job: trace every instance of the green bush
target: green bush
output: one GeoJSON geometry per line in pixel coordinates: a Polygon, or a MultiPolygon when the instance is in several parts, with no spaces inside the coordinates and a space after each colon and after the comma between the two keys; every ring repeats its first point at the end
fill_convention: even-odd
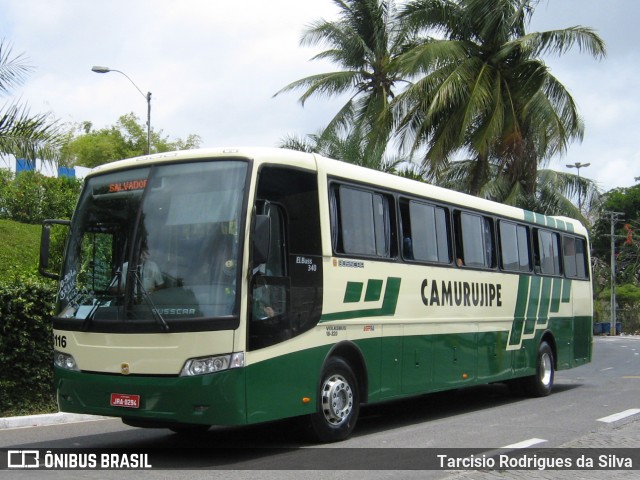
{"type": "Polygon", "coordinates": [[[83,181],[77,179],[62,176],[64,177],[45,177],[42,213],[42,218],[38,223],[45,219],[57,218],[58,219],[70,219],[76,206],[83,181]]]}
{"type": "MultiPolygon", "coordinates": [[[[52,178],[32,171],[15,174],[5,169],[0,169],[0,264],[2,279],[0,286],[0,417],[57,411],[53,381],[53,352],[51,316],[55,304],[56,282],[37,277],[37,265],[41,230],[37,225],[47,218],[71,218],[83,182],[66,177],[52,178]]],[[[53,233],[53,243],[61,250],[66,232],[64,228],[53,233]]],[[[60,263],[59,253],[52,258],[52,267],[57,268],[60,263]]]]}
{"type": "MultiPolygon", "coordinates": [[[[616,286],[617,321],[621,323],[623,332],[629,334],[640,334],[640,287],[633,284],[624,284],[616,286]]],[[[610,313],[611,303],[611,290],[608,288],[601,292],[596,303],[602,305],[606,313],[601,316],[604,322],[609,322],[611,317],[610,313]]]]}
{"type": "Polygon", "coordinates": [[[24,276],[38,276],[39,246],[41,231],[41,227],[37,225],[31,225],[19,223],[11,220],[6,220],[0,219],[0,272],[2,281],[24,276]]]}
{"type": "Polygon", "coordinates": [[[12,172],[7,169],[0,169],[0,218],[8,218],[7,200],[10,186],[11,186],[14,177],[12,172]]]}
{"type": "Polygon", "coordinates": [[[25,171],[14,175],[7,170],[0,171],[0,217],[24,223],[37,224],[48,218],[70,218],[76,203],[82,184],[82,180],[66,177],[47,177],[36,171],[25,171]]]}
{"type": "Polygon", "coordinates": [[[27,171],[16,174],[15,178],[8,188],[6,203],[10,218],[16,221],[26,223],[38,223],[42,217],[42,211],[44,187],[44,176],[38,172],[32,171],[27,171]]]}
{"type": "Polygon", "coordinates": [[[53,369],[52,365],[53,353],[51,314],[55,302],[56,286],[55,282],[25,277],[15,279],[0,285],[0,417],[6,416],[57,411],[53,381],[53,369]]]}

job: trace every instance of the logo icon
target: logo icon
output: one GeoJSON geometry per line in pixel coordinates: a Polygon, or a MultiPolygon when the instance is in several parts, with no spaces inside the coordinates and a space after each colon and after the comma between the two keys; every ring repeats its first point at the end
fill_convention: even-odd
{"type": "Polygon", "coordinates": [[[37,450],[8,450],[7,455],[7,464],[8,468],[26,469],[35,468],[39,468],[40,464],[39,459],[40,452],[37,450]]]}

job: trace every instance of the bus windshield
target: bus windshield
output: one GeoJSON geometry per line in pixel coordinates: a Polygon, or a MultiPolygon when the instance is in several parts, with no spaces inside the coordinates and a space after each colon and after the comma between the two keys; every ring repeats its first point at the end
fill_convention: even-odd
{"type": "Polygon", "coordinates": [[[238,321],[238,298],[236,290],[241,262],[240,228],[248,164],[242,160],[168,164],[118,171],[88,178],[73,219],[67,247],[58,299],[58,321],[73,324],[76,328],[91,331],[185,331],[234,328],[238,321]]]}

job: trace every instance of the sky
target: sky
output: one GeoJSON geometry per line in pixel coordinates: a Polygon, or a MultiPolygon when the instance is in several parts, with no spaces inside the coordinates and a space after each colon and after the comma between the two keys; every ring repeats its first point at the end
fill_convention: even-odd
{"type": "MultiPolygon", "coordinates": [[[[300,46],[299,39],[307,24],[318,19],[336,20],[338,11],[332,0],[0,0],[0,37],[11,44],[14,54],[23,53],[34,70],[24,85],[13,90],[11,98],[0,98],[1,103],[17,98],[28,105],[32,113],[50,112],[62,122],[72,125],[89,120],[96,129],[116,124],[119,116],[131,112],[146,122],[147,108],[146,93],[151,91],[151,125],[173,140],[197,133],[202,139],[201,147],[276,146],[287,135],[303,136],[323,128],[341,106],[340,99],[315,98],[300,106],[298,91],[272,96],[288,83],[306,76],[334,70],[330,63],[310,60],[321,48],[300,46]],[[124,72],[133,82],[117,72],[98,74],[90,70],[96,64],[124,72]]],[[[595,180],[603,191],[637,184],[635,177],[640,177],[640,144],[638,137],[640,102],[640,56],[633,33],[640,27],[640,0],[540,0],[528,30],[541,31],[580,25],[594,28],[607,44],[607,58],[598,60],[575,49],[561,57],[543,56],[553,75],[569,89],[586,124],[583,142],[572,144],[564,156],[551,159],[548,168],[576,173],[565,166],[578,162],[591,165],[580,169],[580,175],[595,180]]]]}

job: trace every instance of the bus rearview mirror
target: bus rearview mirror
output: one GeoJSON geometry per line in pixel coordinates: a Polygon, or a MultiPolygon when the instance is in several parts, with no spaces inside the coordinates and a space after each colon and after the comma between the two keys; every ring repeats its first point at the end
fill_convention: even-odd
{"type": "Polygon", "coordinates": [[[255,219],[253,241],[253,260],[254,266],[266,263],[269,257],[269,253],[271,240],[271,218],[267,215],[256,215],[255,219]]]}

